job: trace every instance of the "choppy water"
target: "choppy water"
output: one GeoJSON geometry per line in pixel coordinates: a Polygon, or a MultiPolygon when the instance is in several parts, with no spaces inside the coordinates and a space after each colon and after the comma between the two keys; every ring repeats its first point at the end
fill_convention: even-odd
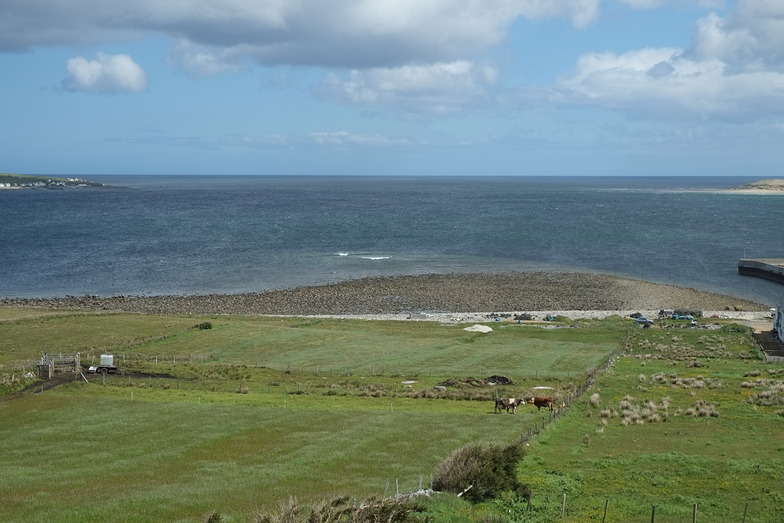
{"type": "Polygon", "coordinates": [[[477,177],[468,178],[368,177],[258,177],[108,176],[92,178],[122,189],[28,190],[0,190],[0,217],[2,226],[0,296],[27,297],[82,295],[231,293],[332,282],[371,275],[557,269],[598,271],[736,295],[774,305],[784,301],[783,285],[736,274],[740,257],[784,257],[784,196],[721,194],[704,191],[747,183],[757,178],[477,177]]]}

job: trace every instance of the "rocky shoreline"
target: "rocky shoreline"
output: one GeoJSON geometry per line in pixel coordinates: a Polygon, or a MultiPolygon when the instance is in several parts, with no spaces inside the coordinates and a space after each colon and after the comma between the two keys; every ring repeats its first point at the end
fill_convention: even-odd
{"type": "Polygon", "coordinates": [[[252,293],[169,296],[88,296],[38,299],[8,298],[0,300],[1,306],[27,306],[56,309],[121,311],[134,313],[218,315],[229,314],[254,315],[340,315],[349,316],[386,314],[488,312],[635,310],[682,309],[710,311],[767,311],[769,306],[744,299],[682,287],[595,273],[557,272],[520,272],[496,274],[429,274],[425,275],[372,277],[332,284],[252,293]]]}

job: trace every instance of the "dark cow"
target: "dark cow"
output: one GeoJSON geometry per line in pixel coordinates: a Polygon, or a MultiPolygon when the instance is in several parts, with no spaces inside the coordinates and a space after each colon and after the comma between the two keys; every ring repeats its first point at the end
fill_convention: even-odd
{"type": "Polygon", "coordinates": [[[532,397],[527,399],[526,403],[535,405],[539,411],[542,407],[546,407],[551,413],[554,409],[554,403],[552,397],[532,397]]]}
{"type": "Polygon", "coordinates": [[[511,408],[512,409],[512,413],[516,413],[517,407],[526,402],[522,399],[508,398],[499,398],[495,400],[495,405],[494,412],[500,413],[504,408],[508,414],[511,408]]]}

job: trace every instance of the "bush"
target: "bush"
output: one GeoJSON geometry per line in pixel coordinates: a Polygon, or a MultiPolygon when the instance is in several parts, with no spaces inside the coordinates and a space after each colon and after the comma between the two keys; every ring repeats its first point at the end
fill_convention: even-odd
{"type": "Polygon", "coordinates": [[[601,402],[600,394],[599,393],[595,393],[590,396],[590,403],[593,407],[597,408],[600,406],[601,402]]]}
{"type": "Polygon", "coordinates": [[[309,513],[305,512],[296,497],[290,497],[287,502],[281,502],[278,511],[258,510],[254,518],[255,523],[332,523],[337,522],[348,523],[384,522],[389,523],[414,523],[422,520],[416,515],[425,511],[424,507],[415,502],[392,499],[378,500],[371,498],[358,503],[350,501],[348,496],[318,502],[314,505],[309,513]]]}
{"type": "Polygon", "coordinates": [[[457,449],[438,466],[433,476],[433,490],[458,494],[474,504],[491,499],[506,491],[511,491],[521,496],[527,496],[531,492],[518,480],[516,472],[517,465],[524,455],[523,447],[517,443],[504,446],[499,445],[487,447],[477,444],[466,445],[457,449]]]}

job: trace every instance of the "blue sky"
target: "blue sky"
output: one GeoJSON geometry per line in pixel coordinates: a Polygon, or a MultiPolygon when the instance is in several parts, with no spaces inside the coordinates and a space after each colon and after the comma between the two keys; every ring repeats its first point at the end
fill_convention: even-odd
{"type": "Polygon", "coordinates": [[[0,4],[0,59],[3,126],[0,131],[0,171],[30,174],[192,174],[511,175],[735,175],[764,177],[784,177],[784,1],[767,0],[138,0],[3,0],[0,4]]]}

